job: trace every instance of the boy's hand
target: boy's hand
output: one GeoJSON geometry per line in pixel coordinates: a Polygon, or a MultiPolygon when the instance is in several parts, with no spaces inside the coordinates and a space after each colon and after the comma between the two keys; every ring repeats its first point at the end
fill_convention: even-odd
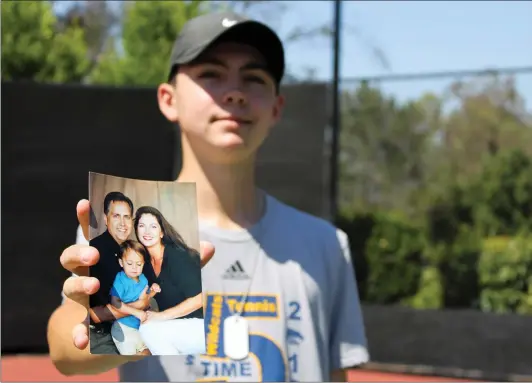
{"type": "Polygon", "coordinates": [[[164,312],[161,312],[147,311],[147,321],[162,321],[170,319],[167,316],[164,312]]]}
{"type": "Polygon", "coordinates": [[[153,283],[149,290],[149,294],[150,298],[155,296],[156,294],[161,292],[161,288],[160,287],[157,283],[153,283]]]}
{"type": "MultiPolygon", "coordinates": [[[[97,278],[92,277],[88,277],[88,273],[89,267],[96,264],[99,259],[99,252],[94,248],[89,246],[76,244],[66,248],[60,256],[60,260],[62,267],[77,275],[68,278],[65,282],[63,288],[63,293],[66,298],[82,306],[86,309],[88,315],[89,301],[89,296],[97,292],[100,286],[97,278]]],[[[83,350],[89,345],[88,326],[88,319],[77,325],[72,329],[72,338],[75,345],[79,349],[83,350]]],[[[77,217],[86,239],[88,240],[89,236],[89,228],[90,206],[88,200],[81,200],[77,206],[77,217]]],[[[213,257],[214,253],[214,248],[211,243],[201,242],[200,252],[202,268],[213,257]]]]}

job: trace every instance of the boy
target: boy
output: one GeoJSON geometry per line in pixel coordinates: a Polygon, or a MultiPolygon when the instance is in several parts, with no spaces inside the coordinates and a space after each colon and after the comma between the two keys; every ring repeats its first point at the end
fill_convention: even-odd
{"type": "Polygon", "coordinates": [[[118,255],[119,263],[123,270],[116,275],[111,291],[111,304],[119,310],[129,313],[130,315],[117,319],[112,326],[111,333],[116,346],[121,355],[152,355],[141,338],[139,331],[140,324],[147,319],[147,312],[135,308],[128,305],[129,303],[137,301],[143,293],[147,293],[150,299],[154,297],[160,290],[159,284],[154,283],[148,292],[148,281],[142,272],[145,262],[149,258],[143,245],[136,241],[132,240],[127,240],[120,245],[120,251],[118,255]]]}
{"type": "MultiPolygon", "coordinates": [[[[198,17],[188,22],[178,36],[172,53],[168,82],[160,85],[157,94],[160,110],[169,121],[179,124],[181,129],[183,166],[177,181],[196,183],[201,238],[214,245],[217,254],[202,270],[208,355],[147,358],[121,366],[120,373],[122,381],[346,381],[346,369],[368,362],[368,355],[363,322],[346,235],[325,221],[296,210],[259,190],[255,182],[255,159],[258,150],[281,115],[285,99],[278,91],[284,72],[284,50],[278,36],[267,26],[232,13],[217,13],[198,17]]],[[[132,360],[123,358],[96,359],[83,353],[87,345],[86,327],[76,324],[84,318],[84,298],[98,289],[96,280],[72,276],[64,285],[64,294],[73,300],[58,308],[50,320],[48,337],[53,362],[63,373],[72,374],[101,372],[132,360]]],[[[77,271],[83,266],[97,262],[97,255],[85,245],[79,244],[66,250],[62,257],[64,268],[77,271]],[[80,261],[81,253],[91,256],[87,264],[80,261]]],[[[87,225],[88,200],[78,203],[78,215],[85,234],[87,225]]],[[[212,257],[214,249],[204,243],[202,257],[212,257]]]]}

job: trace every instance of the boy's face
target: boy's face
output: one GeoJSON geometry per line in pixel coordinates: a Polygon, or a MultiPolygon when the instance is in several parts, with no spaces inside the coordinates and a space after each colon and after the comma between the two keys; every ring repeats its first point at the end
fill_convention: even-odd
{"type": "Polygon", "coordinates": [[[179,124],[188,143],[197,155],[221,162],[237,162],[254,154],[266,138],[270,130],[280,117],[284,101],[282,97],[276,93],[276,85],[273,79],[265,70],[265,60],[257,50],[249,46],[235,43],[220,43],[207,51],[193,63],[180,67],[175,84],[164,84],[159,87],[158,97],[161,110],[168,119],[179,124]]]}
{"type": "Polygon", "coordinates": [[[123,269],[126,275],[131,278],[135,278],[139,277],[142,273],[144,262],[143,258],[141,255],[130,249],[131,250],[127,250],[123,257],[119,261],[120,265],[123,269]]]}

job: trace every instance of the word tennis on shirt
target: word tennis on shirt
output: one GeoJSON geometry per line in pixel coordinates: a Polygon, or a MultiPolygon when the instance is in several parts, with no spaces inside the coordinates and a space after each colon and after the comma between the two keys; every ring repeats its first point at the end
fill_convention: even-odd
{"type": "MultiPolygon", "coordinates": [[[[270,316],[266,314],[271,314],[272,318],[277,316],[277,303],[274,297],[260,297],[263,298],[261,301],[248,301],[244,303],[240,302],[240,299],[227,297],[227,304],[232,312],[243,312],[245,317],[254,316],[259,316],[263,317],[270,316]]],[[[256,297],[249,297],[252,298],[258,298],[256,297]]]]}
{"type": "Polygon", "coordinates": [[[233,294],[229,295],[217,294],[207,294],[207,303],[206,307],[207,311],[206,319],[208,319],[206,324],[207,330],[207,350],[206,354],[212,356],[222,356],[220,347],[223,342],[221,328],[224,319],[235,313],[241,313],[242,317],[260,319],[277,319],[279,316],[279,308],[278,297],[275,295],[249,295],[244,303],[241,295],[233,294]]]}

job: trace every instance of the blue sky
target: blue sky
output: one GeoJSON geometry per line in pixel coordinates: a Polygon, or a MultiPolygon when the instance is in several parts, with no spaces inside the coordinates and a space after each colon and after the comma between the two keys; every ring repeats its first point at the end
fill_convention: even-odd
{"type": "MultiPolygon", "coordinates": [[[[343,22],[346,27],[342,36],[341,75],[345,78],[389,74],[412,73],[468,69],[479,69],[532,66],[532,1],[343,1],[343,22]],[[372,45],[383,51],[390,65],[390,70],[383,67],[372,52],[372,45]],[[357,30],[356,34],[352,32],[353,28],[357,30]]],[[[269,24],[283,36],[294,26],[315,26],[333,21],[333,3],[329,1],[278,1],[286,7],[282,13],[268,5],[256,6],[254,15],[269,24]]],[[[332,77],[332,42],[324,38],[297,42],[286,47],[287,63],[294,73],[304,73],[307,67],[314,67],[317,80],[329,81],[332,77]]],[[[426,91],[441,92],[453,79],[383,83],[382,88],[402,100],[418,97],[426,91]]],[[[528,108],[532,110],[532,73],[517,75],[517,85],[527,102],[528,108]]]]}
{"type": "MultiPolygon", "coordinates": [[[[357,29],[359,35],[345,30],[342,35],[341,75],[346,78],[376,75],[506,67],[532,66],[532,2],[528,1],[430,1],[343,1],[343,23],[357,29]],[[384,53],[390,65],[390,71],[383,67],[372,53],[371,45],[379,47],[384,53]]],[[[317,69],[316,74],[319,79],[328,80],[332,79],[332,65],[331,42],[324,39],[298,43],[287,48],[287,61],[295,71],[311,64],[317,69]]],[[[328,1],[302,1],[298,2],[286,2],[287,8],[281,22],[274,22],[282,35],[292,25],[316,24],[333,21],[333,3],[328,1]]],[[[425,91],[441,91],[451,83],[451,79],[384,83],[382,88],[402,99],[417,97],[425,91]]],[[[516,77],[519,90],[523,93],[530,109],[532,105],[532,73],[521,74],[516,77]]]]}

